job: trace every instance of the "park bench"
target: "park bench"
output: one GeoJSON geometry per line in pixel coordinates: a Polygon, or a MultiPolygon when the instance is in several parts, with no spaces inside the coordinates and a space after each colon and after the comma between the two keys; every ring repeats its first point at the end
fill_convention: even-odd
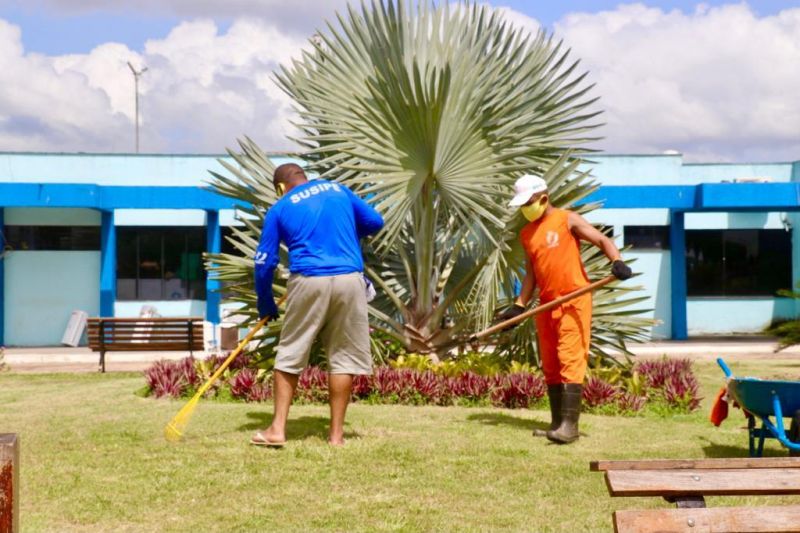
{"type": "Polygon", "coordinates": [[[609,461],[592,461],[589,470],[604,472],[608,491],[612,497],[631,497],[654,496],[663,498],[677,507],[670,509],[629,510],[615,511],[613,515],[615,531],[619,533],[643,532],[796,532],[800,531],[800,505],[792,505],[706,508],[705,496],[746,495],[800,495],[800,458],[782,457],[778,458],[748,458],[681,460],[609,461]]]}
{"type": "Polygon", "coordinates": [[[190,353],[203,350],[203,317],[165,318],[99,318],[88,318],[88,340],[91,350],[101,353],[99,363],[101,372],[105,372],[105,353],[113,351],[189,351],[190,353]]]}
{"type": "Polygon", "coordinates": [[[19,450],[17,434],[0,434],[0,533],[19,533],[19,450]]]}

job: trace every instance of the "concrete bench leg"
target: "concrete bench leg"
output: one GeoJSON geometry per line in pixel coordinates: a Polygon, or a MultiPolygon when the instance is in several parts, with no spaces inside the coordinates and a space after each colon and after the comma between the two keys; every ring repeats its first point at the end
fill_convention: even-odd
{"type": "Polygon", "coordinates": [[[0,533],[19,533],[19,450],[17,434],[0,434],[0,533]]]}

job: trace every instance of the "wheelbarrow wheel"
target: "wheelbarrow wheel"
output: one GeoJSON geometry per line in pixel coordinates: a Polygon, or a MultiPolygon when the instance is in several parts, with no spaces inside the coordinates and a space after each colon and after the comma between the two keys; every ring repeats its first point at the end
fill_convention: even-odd
{"type": "MultiPolygon", "coordinates": [[[[798,411],[793,414],[789,432],[787,436],[789,440],[795,443],[800,443],[800,411],[798,411]]],[[[800,456],[800,451],[793,450],[789,450],[789,456],[800,456]]]]}

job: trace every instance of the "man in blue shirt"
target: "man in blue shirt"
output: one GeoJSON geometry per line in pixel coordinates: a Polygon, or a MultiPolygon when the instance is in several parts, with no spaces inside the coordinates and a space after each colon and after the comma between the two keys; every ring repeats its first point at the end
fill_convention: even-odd
{"type": "Polygon", "coordinates": [[[365,280],[363,276],[363,260],[359,239],[378,232],[384,225],[381,215],[345,186],[322,179],[308,180],[302,168],[294,163],[278,166],[272,180],[280,199],[268,210],[255,258],[255,286],[260,317],[277,318],[278,314],[272,291],[273,274],[279,260],[279,243],[284,242],[289,250],[289,277],[286,312],[274,366],[274,417],[270,427],[255,434],[250,443],[267,446],[282,446],[285,442],[285,425],[299,375],[307,365],[311,346],[317,336],[321,336],[329,362],[329,392],[331,413],[330,444],[342,445],[344,419],[351,392],[353,376],[372,373],[365,280]]]}

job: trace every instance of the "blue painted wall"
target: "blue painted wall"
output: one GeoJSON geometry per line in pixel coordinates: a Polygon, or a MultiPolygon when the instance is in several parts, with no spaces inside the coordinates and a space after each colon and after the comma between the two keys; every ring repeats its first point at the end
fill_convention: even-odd
{"type": "Polygon", "coordinates": [[[100,276],[100,252],[72,251],[15,251],[5,256],[4,282],[6,299],[4,327],[6,346],[36,346],[59,345],[72,310],[84,310],[92,316],[98,315],[100,296],[99,282],[100,276]]]}

